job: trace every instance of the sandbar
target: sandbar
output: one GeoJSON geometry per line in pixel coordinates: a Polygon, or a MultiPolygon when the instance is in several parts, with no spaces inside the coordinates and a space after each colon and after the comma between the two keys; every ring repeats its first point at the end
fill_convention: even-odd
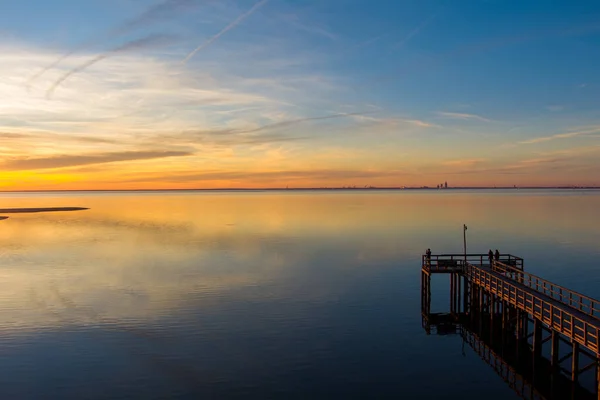
{"type": "MultiPolygon", "coordinates": [[[[12,208],[0,209],[0,213],[4,214],[11,213],[29,213],[50,212],[54,212],[75,211],[88,210],[88,208],[78,207],[47,207],[45,208],[12,208]]],[[[9,217],[4,217],[7,218],[9,217]]]]}

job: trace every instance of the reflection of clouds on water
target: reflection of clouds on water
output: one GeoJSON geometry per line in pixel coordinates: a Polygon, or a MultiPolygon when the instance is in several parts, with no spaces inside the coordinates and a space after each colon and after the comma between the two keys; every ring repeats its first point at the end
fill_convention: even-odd
{"type": "MultiPolygon", "coordinates": [[[[90,207],[86,213],[31,215],[4,221],[0,233],[1,264],[0,269],[0,307],[3,311],[3,330],[29,330],[71,324],[125,326],[167,319],[180,312],[207,313],[231,302],[282,301],[290,297],[317,304],[336,300],[357,280],[363,280],[389,269],[399,268],[403,275],[413,277],[412,265],[418,265],[419,254],[429,246],[435,251],[460,251],[462,247],[460,227],[469,222],[469,248],[487,250],[491,242],[501,240],[502,248],[522,255],[523,245],[533,238],[540,243],[576,243],[581,247],[596,245],[600,217],[588,213],[595,205],[596,196],[577,198],[562,196],[496,196],[483,193],[469,194],[424,193],[296,194],[263,193],[239,195],[113,195],[88,196],[60,202],[90,207]]],[[[19,205],[28,206],[36,202],[59,203],[55,200],[19,199],[19,205]]],[[[525,251],[538,251],[530,245],[525,251]]]]}

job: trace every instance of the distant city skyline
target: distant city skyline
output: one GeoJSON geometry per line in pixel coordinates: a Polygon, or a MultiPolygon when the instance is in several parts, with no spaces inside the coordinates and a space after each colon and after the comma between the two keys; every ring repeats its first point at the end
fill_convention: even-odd
{"type": "Polygon", "coordinates": [[[456,2],[433,0],[399,2],[255,0],[123,0],[57,1],[26,0],[12,4],[0,16],[0,190],[259,188],[368,186],[381,187],[447,187],[600,186],[600,75],[600,22],[600,4],[593,2],[506,2],[475,0],[456,2]]]}

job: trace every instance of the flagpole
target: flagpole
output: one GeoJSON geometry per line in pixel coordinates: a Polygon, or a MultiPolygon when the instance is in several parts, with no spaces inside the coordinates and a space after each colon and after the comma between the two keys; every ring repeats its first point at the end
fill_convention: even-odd
{"type": "Polygon", "coordinates": [[[467,228],[466,224],[463,224],[463,233],[464,251],[464,264],[466,267],[467,257],[467,253],[466,238],[466,234],[467,228]]]}

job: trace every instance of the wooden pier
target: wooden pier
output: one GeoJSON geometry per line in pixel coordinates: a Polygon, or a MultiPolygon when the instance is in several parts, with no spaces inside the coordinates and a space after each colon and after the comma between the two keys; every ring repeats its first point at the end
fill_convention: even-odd
{"type": "Polygon", "coordinates": [[[510,343],[519,365],[527,361],[533,372],[529,374],[530,381],[515,372],[512,376],[527,384],[518,391],[524,398],[600,399],[600,301],[525,272],[523,259],[512,255],[502,255],[498,258],[490,261],[487,254],[441,254],[422,257],[421,282],[421,295],[423,326],[428,333],[447,334],[461,333],[473,348],[481,349],[481,337],[488,339],[488,349],[484,355],[503,371],[508,371],[507,367],[502,366],[503,358],[491,350],[498,341],[502,344],[510,343]],[[433,274],[448,274],[450,283],[450,311],[446,313],[431,313],[431,279],[433,274]],[[548,390],[534,388],[536,379],[539,387],[541,381],[547,381],[548,390]],[[581,380],[593,381],[589,390],[582,386],[581,380]],[[565,396],[567,380],[570,388],[569,395],[565,396]],[[553,396],[559,388],[561,397],[553,396]]]}

